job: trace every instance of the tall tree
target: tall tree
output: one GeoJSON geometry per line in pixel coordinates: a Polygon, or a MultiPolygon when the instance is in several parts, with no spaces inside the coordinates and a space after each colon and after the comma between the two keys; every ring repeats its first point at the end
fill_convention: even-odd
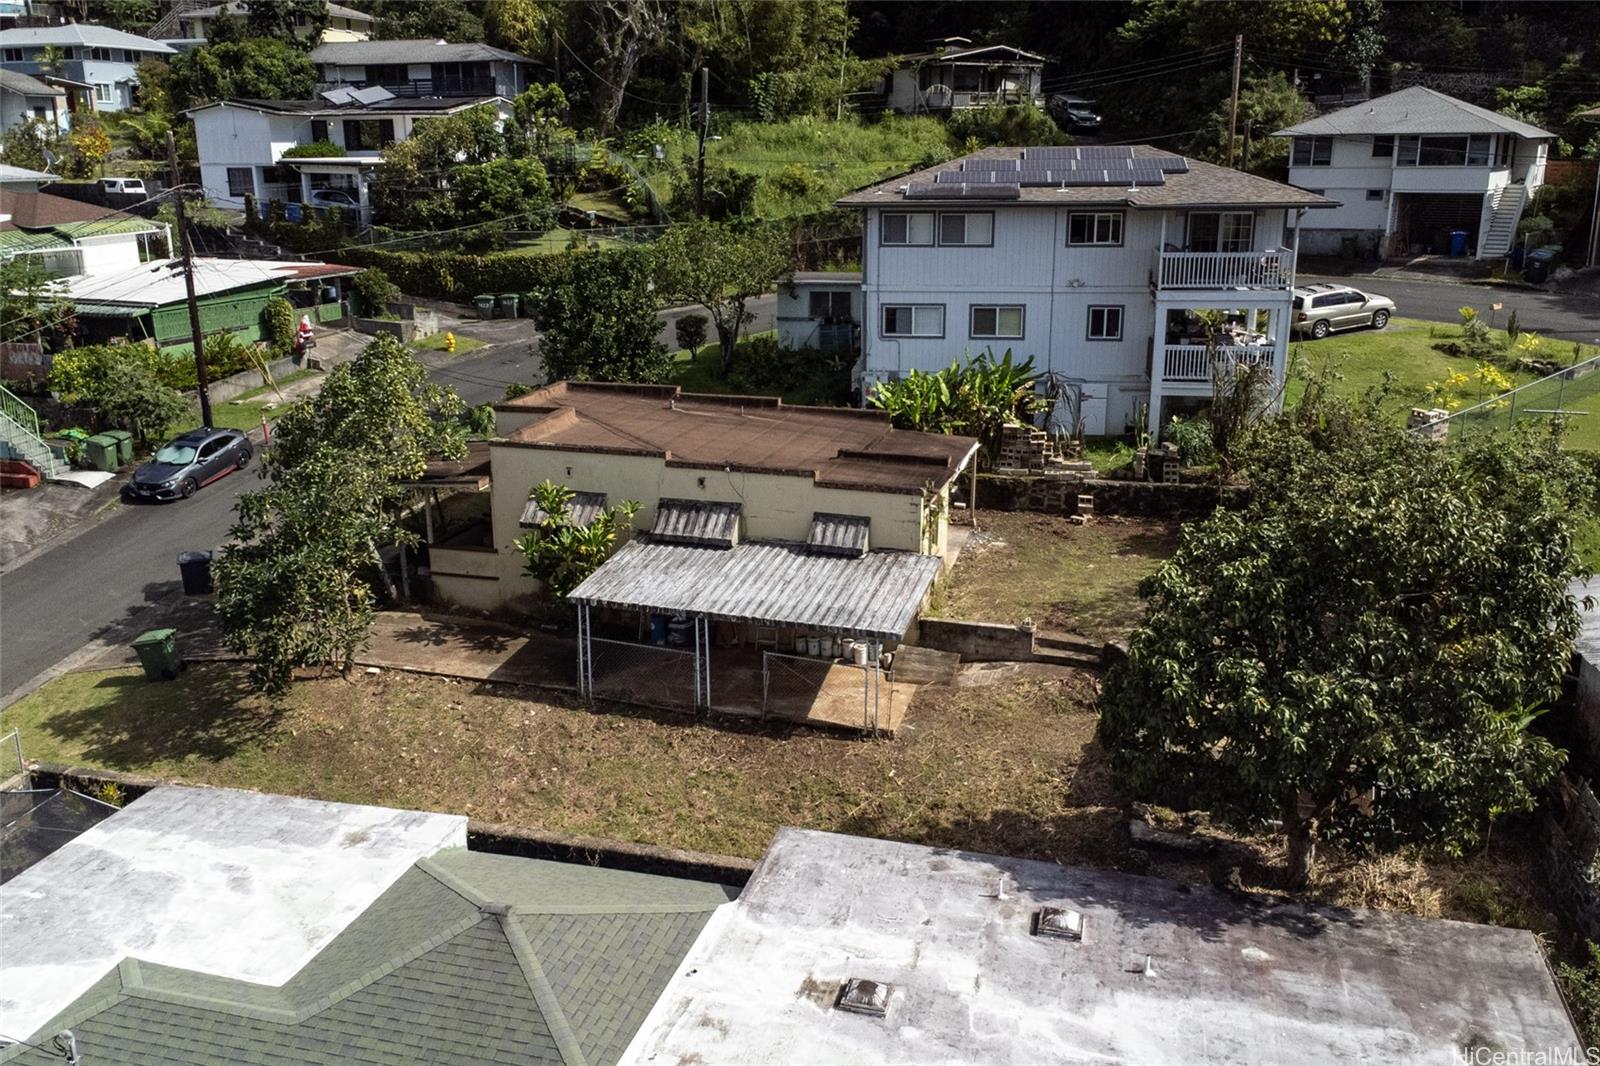
{"type": "Polygon", "coordinates": [[[429,456],[458,457],[464,453],[463,405],[453,391],[428,383],[424,368],[402,344],[386,336],[373,342],[353,361],[331,371],[318,395],[294,404],[278,422],[273,447],[261,463],[268,487],[239,497],[231,543],[216,560],[217,613],[226,645],[253,659],[252,677],[268,692],[281,694],[298,667],[349,667],[366,638],[377,600],[371,574],[393,593],[380,551],[382,546],[416,540],[398,522],[406,492],[399,482],[419,476],[429,456]]]}
{"type": "Polygon", "coordinates": [[[566,254],[560,282],[535,292],[534,304],[541,335],[539,354],[548,382],[564,379],[653,383],[663,381],[670,369],[670,355],[657,338],[660,329],[650,267],[644,255],[631,251],[579,251],[566,254]]]}
{"type": "Polygon", "coordinates": [[[328,24],[329,16],[327,0],[246,0],[246,26],[250,37],[279,41],[290,46],[307,50],[315,46],[328,24]]]}
{"type": "Polygon", "coordinates": [[[1128,659],[1108,673],[1102,698],[1101,737],[1130,795],[1209,811],[1219,822],[1254,832],[1279,819],[1289,842],[1289,883],[1304,885],[1319,838],[1378,849],[1416,842],[1460,853],[1500,814],[1530,809],[1563,755],[1528,727],[1538,707],[1558,693],[1579,620],[1566,589],[1581,567],[1573,548],[1574,522],[1594,498],[1593,477],[1546,428],[1445,448],[1406,433],[1372,403],[1353,408],[1315,401],[1295,416],[1266,424],[1244,447],[1251,502],[1187,527],[1178,553],[1140,586],[1149,614],[1130,642],[1128,659]]]}
{"type": "Polygon", "coordinates": [[[174,56],[170,62],[171,76],[169,88],[174,107],[180,110],[204,102],[235,97],[270,99],[298,99],[314,97],[316,84],[315,68],[304,52],[279,40],[252,40],[203,46],[174,56]]]}
{"type": "MultiPolygon", "coordinates": [[[[1305,120],[1313,113],[1310,103],[1282,72],[1273,71],[1253,76],[1241,87],[1237,117],[1240,147],[1237,165],[1252,172],[1282,178],[1286,173],[1291,143],[1288,139],[1271,137],[1272,132],[1305,120]],[[1249,135],[1249,145],[1245,147],[1246,131],[1249,135]]],[[[1230,105],[1229,98],[1224,97],[1217,103],[1188,147],[1190,155],[1219,163],[1226,162],[1230,105]]]]}
{"type": "Polygon", "coordinates": [[[626,96],[628,83],[643,55],[664,41],[668,24],[669,10],[662,0],[592,0],[587,6],[589,29],[597,56],[597,76],[600,99],[600,130],[602,134],[609,132],[615,124],[626,96]]]}
{"type": "Polygon", "coordinates": [[[548,19],[544,5],[537,0],[486,0],[482,14],[485,38],[489,44],[520,55],[531,56],[538,54],[542,49],[548,19]]]}
{"type": "Polygon", "coordinates": [[[769,290],[789,264],[787,240],[778,227],[763,225],[732,225],[708,222],[696,222],[670,228],[652,248],[657,260],[658,286],[668,299],[680,298],[703,306],[713,321],[718,339],[723,375],[731,369],[740,331],[753,317],[747,309],[748,300],[769,290]]]}
{"type": "Polygon", "coordinates": [[[377,36],[381,39],[441,39],[454,43],[482,41],[485,35],[484,23],[463,0],[376,0],[372,11],[377,19],[377,36]]]}

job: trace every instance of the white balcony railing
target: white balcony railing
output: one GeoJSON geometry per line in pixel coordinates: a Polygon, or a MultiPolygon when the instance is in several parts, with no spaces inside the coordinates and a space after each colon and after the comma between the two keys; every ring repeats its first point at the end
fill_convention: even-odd
{"type": "Polygon", "coordinates": [[[1289,288],[1293,269],[1293,253],[1287,248],[1261,252],[1219,253],[1195,252],[1160,252],[1156,277],[1158,287],[1165,289],[1257,289],[1280,290],[1289,288]]]}
{"type": "Polygon", "coordinates": [[[1244,345],[1224,346],[1211,349],[1204,345],[1169,345],[1164,348],[1162,378],[1169,382],[1210,382],[1212,378],[1213,357],[1216,361],[1231,364],[1273,364],[1275,348],[1270,345],[1244,345]]]}

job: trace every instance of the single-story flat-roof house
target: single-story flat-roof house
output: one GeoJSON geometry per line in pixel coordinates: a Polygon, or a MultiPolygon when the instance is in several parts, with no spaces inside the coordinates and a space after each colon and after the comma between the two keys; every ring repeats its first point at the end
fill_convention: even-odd
{"type": "Polygon", "coordinates": [[[1414,86],[1296,124],[1273,135],[1293,139],[1289,183],[1339,202],[1337,208],[1316,213],[1305,221],[1301,250],[1311,254],[1401,255],[1431,253],[1496,258],[1510,251],[1523,210],[1543,180],[1553,133],[1422,86],[1414,86]]]}
{"type": "Polygon", "coordinates": [[[170,238],[165,224],[88,203],[35,191],[7,188],[0,196],[0,260],[22,255],[35,257],[46,270],[59,277],[89,276],[100,277],[136,268],[152,254],[165,255],[170,238]]]}
{"type": "MultiPolygon", "coordinates": [[[[192,261],[202,332],[207,335],[225,331],[251,342],[265,339],[260,315],[269,299],[282,295],[315,322],[344,317],[339,279],[359,273],[358,268],[338,264],[307,261],[240,260],[199,257],[192,261]]],[[[81,343],[101,343],[113,340],[150,341],[177,354],[193,350],[184,276],[179,259],[156,259],[122,271],[67,279],[64,289],[75,305],[81,343]]]]}
{"type": "MultiPolygon", "coordinates": [[[[976,440],[893,429],[885,412],[789,406],[772,397],[693,395],[672,386],[560,382],[495,406],[496,436],[487,444],[488,506],[464,527],[429,538],[429,568],[435,597],[474,609],[537,609],[547,601],[514,542],[540,521],[530,492],[547,479],[578,494],[569,521],[584,526],[599,508],[632,500],[640,504],[634,535],[567,597],[579,607],[579,686],[586,692],[603,694],[626,678],[621,659],[659,659],[647,679],[669,687],[656,697],[669,704],[739,711],[762,703],[760,652],[837,643],[860,642],[859,664],[878,662],[878,652],[905,639],[952,550],[947,521],[952,487],[976,456],[976,440]],[[720,672],[705,676],[712,646],[726,647],[720,672]],[[662,648],[668,621],[676,619],[673,641],[683,652],[662,648]]],[[[863,696],[856,692],[850,722],[861,726],[863,696]]],[[[618,695],[652,703],[652,696],[623,690],[618,695]]]]}

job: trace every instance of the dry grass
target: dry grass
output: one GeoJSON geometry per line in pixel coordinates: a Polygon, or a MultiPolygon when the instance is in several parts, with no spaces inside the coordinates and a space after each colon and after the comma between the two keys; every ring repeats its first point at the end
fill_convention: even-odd
{"type": "Polygon", "coordinates": [[[1029,617],[1046,629],[1076,631],[1102,640],[1127,636],[1143,616],[1144,607],[1136,592],[1138,583],[1176,550],[1179,523],[1128,517],[1100,517],[1083,526],[1073,525],[1066,517],[1025,512],[979,512],[979,530],[963,551],[948,583],[935,598],[934,612],[944,616],[981,621],[1019,623],[1029,617]]]}

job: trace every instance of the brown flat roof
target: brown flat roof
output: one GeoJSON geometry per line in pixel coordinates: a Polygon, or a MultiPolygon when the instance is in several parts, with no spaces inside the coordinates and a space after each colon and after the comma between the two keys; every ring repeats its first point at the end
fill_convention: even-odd
{"type": "Polygon", "coordinates": [[[886,412],[784,405],[778,398],[684,393],[678,386],[559,382],[496,406],[496,410],[537,415],[537,420],[510,433],[504,442],[513,446],[656,456],[669,465],[805,476],[822,486],[911,494],[927,486],[942,487],[958,474],[977,446],[976,439],[893,429],[886,412]]]}

